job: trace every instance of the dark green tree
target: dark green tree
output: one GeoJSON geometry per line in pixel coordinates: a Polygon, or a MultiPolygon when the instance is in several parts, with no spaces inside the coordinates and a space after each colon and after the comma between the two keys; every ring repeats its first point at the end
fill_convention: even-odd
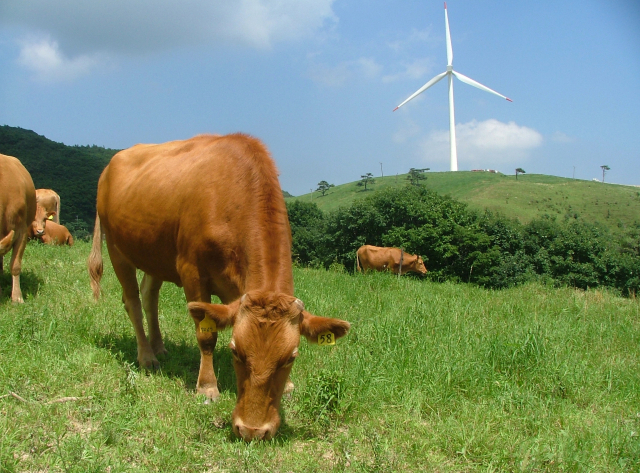
{"type": "Polygon", "coordinates": [[[516,168],[515,170],[516,180],[518,179],[518,175],[519,173],[523,174],[527,172],[524,169],[520,168],[516,168]]]}
{"type": "Polygon", "coordinates": [[[316,190],[317,192],[321,192],[322,196],[325,196],[326,192],[332,187],[334,187],[334,184],[329,184],[327,181],[323,180],[318,183],[318,187],[316,190]]]}
{"type": "Polygon", "coordinates": [[[367,186],[372,184],[375,183],[375,180],[372,173],[368,173],[364,175],[361,175],[361,181],[357,182],[357,186],[361,187],[364,186],[364,191],[368,190],[367,189],[367,186]]]}
{"type": "Polygon", "coordinates": [[[407,178],[407,180],[410,180],[411,185],[420,185],[420,180],[425,180],[428,178],[423,174],[431,168],[424,168],[418,169],[414,168],[410,168],[407,178]]]}

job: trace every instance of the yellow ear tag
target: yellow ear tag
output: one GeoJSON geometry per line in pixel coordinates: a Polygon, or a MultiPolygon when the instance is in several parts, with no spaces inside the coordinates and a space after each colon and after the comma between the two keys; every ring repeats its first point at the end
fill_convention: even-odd
{"type": "Polygon", "coordinates": [[[328,332],[323,332],[318,335],[318,345],[324,346],[325,345],[335,345],[335,336],[333,332],[327,331],[328,332]]]}
{"type": "Polygon", "coordinates": [[[201,333],[213,333],[217,332],[217,329],[215,321],[209,318],[205,317],[199,324],[199,329],[201,333]]]}
{"type": "Polygon", "coordinates": [[[54,216],[53,218],[53,215],[51,215],[46,218],[49,220],[53,220],[54,216]]]}

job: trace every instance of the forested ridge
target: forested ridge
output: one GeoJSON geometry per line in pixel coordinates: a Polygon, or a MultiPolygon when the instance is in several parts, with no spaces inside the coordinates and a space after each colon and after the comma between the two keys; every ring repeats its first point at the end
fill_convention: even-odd
{"type": "Polygon", "coordinates": [[[95,217],[95,208],[97,185],[100,174],[117,150],[94,146],[70,146],[55,142],[30,130],[5,125],[0,127],[0,153],[18,158],[31,174],[36,188],[49,188],[54,190],[61,196],[61,222],[73,231],[92,228],[95,217]]]}

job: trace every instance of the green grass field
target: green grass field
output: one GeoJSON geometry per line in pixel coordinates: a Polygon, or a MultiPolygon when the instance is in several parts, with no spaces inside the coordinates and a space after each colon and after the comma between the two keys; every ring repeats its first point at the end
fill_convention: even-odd
{"type": "MultiPolygon", "coordinates": [[[[427,172],[427,181],[422,181],[423,185],[443,195],[447,194],[466,203],[472,208],[479,210],[487,209],[518,219],[523,223],[545,214],[561,218],[568,214],[572,216],[578,215],[590,222],[600,222],[614,229],[619,227],[640,224],[640,187],[626,186],[536,174],[520,174],[517,181],[514,176],[484,172],[459,171],[461,172],[427,172]]],[[[323,210],[328,211],[350,204],[355,200],[387,187],[405,186],[407,182],[406,175],[375,177],[375,183],[366,192],[354,182],[331,188],[324,197],[318,192],[286,199],[299,199],[315,203],[323,210]]]]}
{"type": "Polygon", "coordinates": [[[208,405],[195,392],[199,353],[182,291],[169,283],[161,290],[160,320],[169,354],[161,360],[162,370],[150,374],[137,370],[135,337],[120,300],[120,287],[106,258],[103,299],[97,304],[92,300],[85,263],[90,247],[83,241],[70,248],[30,244],[26,252],[22,279],[25,304],[11,304],[7,257],[0,285],[4,293],[0,297],[0,472],[125,472],[133,471],[244,472],[409,471],[413,472],[592,471],[640,471],[640,302],[599,291],[579,291],[530,285],[502,291],[489,291],[468,285],[440,284],[409,277],[397,278],[388,274],[356,274],[295,268],[296,293],[315,314],[343,318],[352,322],[352,330],[333,347],[310,346],[304,340],[291,376],[297,389],[284,403],[283,425],[274,440],[248,444],[233,437],[230,422],[236,391],[228,344],[230,331],[221,333],[215,360],[222,400],[208,405]]]}

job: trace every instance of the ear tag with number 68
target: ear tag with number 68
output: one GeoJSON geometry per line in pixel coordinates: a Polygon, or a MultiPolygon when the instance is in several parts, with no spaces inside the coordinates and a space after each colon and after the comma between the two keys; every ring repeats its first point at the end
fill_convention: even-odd
{"type": "Polygon", "coordinates": [[[327,331],[328,332],[323,332],[318,335],[318,345],[335,345],[335,336],[333,332],[327,331]]]}
{"type": "Polygon", "coordinates": [[[199,324],[199,329],[201,333],[213,333],[217,332],[217,329],[215,321],[209,318],[205,317],[199,324]]]}

